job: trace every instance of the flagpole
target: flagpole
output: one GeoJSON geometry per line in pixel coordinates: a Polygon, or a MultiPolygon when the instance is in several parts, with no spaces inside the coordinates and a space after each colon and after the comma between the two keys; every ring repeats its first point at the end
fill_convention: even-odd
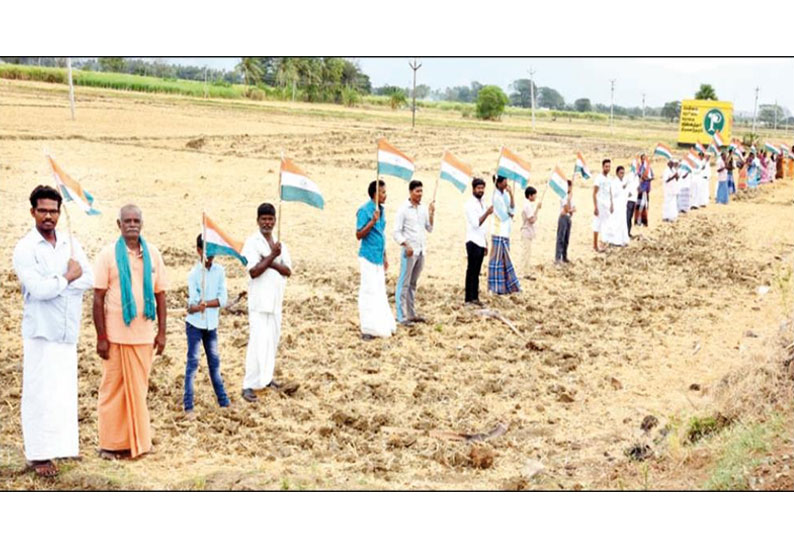
{"type": "MultiPolygon", "coordinates": [[[[70,258],[74,260],[74,249],[72,229],[68,208],[65,201],[63,201],[61,206],[64,210],[64,213],[66,217],[68,238],[69,239],[70,253],[70,258]]],[[[53,162],[52,158],[46,149],[44,149],[45,155],[48,159],[49,164],[54,176],[55,176],[55,171],[53,166],[53,162]]],[[[56,184],[58,188],[61,192],[65,192],[64,191],[61,186],[61,184],[56,178],[56,184]]]]}
{"type": "MultiPolygon", "coordinates": [[[[201,227],[202,235],[202,250],[201,254],[202,276],[201,301],[203,304],[206,300],[206,249],[207,245],[206,236],[206,214],[203,208],[202,213],[201,227]]],[[[206,310],[202,312],[202,319],[207,319],[206,310]]]]}
{"type": "Polygon", "coordinates": [[[378,209],[379,201],[380,190],[379,167],[379,155],[378,157],[379,150],[378,141],[376,141],[376,177],[375,181],[376,187],[375,193],[373,196],[373,204],[375,205],[375,209],[378,209]]]}
{"type": "Polygon", "coordinates": [[[282,170],[283,165],[284,161],[284,153],[282,149],[281,154],[281,160],[279,168],[279,182],[278,186],[279,200],[277,222],[277,242],[281,242],[280,230],[281,218],[281,205],[282,201],[281,192],[282,170]]]}
{"type": "MultiPolygon", "coordinates": [[[[433,195],[432,203],[435,203],[436,199],[437,191],[441,174],[443,170],[443,166],[441,165],[440,164],[439,170],[439,174],[436,180],[433,195]]],[[[442,153],[441,164],[443,164],[443,159],[446,153],[446,148],[442,153]]]]}

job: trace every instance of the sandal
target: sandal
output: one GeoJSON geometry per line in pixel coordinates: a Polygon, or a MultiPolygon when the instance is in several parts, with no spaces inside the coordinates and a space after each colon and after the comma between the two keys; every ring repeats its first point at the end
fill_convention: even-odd
{"type": "Polygon", "coordinates": [[[50,460],[46,460],[44,461],[33,461],[27,463],[26,470],[32,470],[38,476],[42,478],[53,478],[59,475],[57,466],[50,460]]]}

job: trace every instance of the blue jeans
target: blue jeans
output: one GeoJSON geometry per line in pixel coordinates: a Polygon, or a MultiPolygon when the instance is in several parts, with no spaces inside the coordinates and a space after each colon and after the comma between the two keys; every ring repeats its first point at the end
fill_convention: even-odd
{"type": "Polygon", "coordinates": [[[194,393],[193,382],[195,373],[198,369],[200,353],[199,346],[202,341],[207,359],[211,381],[220,406],[224,407],[229,405],[230,401],[226,393],[220,371],[220,362],[217,345],[217,329],[209,330],[197,328],[186,322],[186,330],[188,347],[185,377],[184,406],[185,410],[192,410],[194,393]]]}

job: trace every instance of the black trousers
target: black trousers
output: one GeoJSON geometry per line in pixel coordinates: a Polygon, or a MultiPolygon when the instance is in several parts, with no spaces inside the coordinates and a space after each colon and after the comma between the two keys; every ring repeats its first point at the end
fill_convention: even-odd
{"type": "Polygon", "coordinates": [[[473,242],[469,241],[466,243],[467,259],[467,264],[465,288],[465,302],[479,301],[479,277],[486,250],[473,242]]]}
{"type": "Polygon", "coordinates": [[[558,221],[555,261],[567,262],[568,258],[567,253],[570,236],[571,226],[571,215],[560,215],[558,221]]]}
{"type": "Polygon", "coordinates": [[[634,210],[637,202],[631,201],[627,201],[627,212],[626,214],[628,230],[628,234],[630,235],[633,222],[634,210]]]}

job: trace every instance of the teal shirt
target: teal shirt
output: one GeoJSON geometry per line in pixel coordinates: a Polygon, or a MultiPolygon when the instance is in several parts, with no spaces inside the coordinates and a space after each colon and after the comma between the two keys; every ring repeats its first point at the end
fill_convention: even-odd
{"type": "MultiPolygon", "coordinates": [[[[380,209],[380,217],[368,234],[361,240],[359,256],[376,265],[383,265],[384,261],[385,239],[385,229],[386,225],[384,208],[381,204],[380,209]]],[[[359,208],[357,212],[356,232],[360,230],[369,223],[373,216],[375,211],[375,206],[374,201],[370,200],[359,208]]]]}
{"type": "MultiPolygon", "coordinates": [[[[206,294],[203,299],[207,301],[218,299],[221,307],[227,306],[227,292],[224,268],[219,264],[213,262],[211,268],[206,271],[206,294]]],[[[187,315],[186,322],[197,328],[210,330],[217,329],[219,322],[219,316],[220,308],[207,308],[203,313],[199,312],[187,315]]],[[[202,281],[202,264],[198,261],[189,273],[188,282],[189,292],[188,305],[197,305],[202,299],[201,291],[202,281]]]]}

